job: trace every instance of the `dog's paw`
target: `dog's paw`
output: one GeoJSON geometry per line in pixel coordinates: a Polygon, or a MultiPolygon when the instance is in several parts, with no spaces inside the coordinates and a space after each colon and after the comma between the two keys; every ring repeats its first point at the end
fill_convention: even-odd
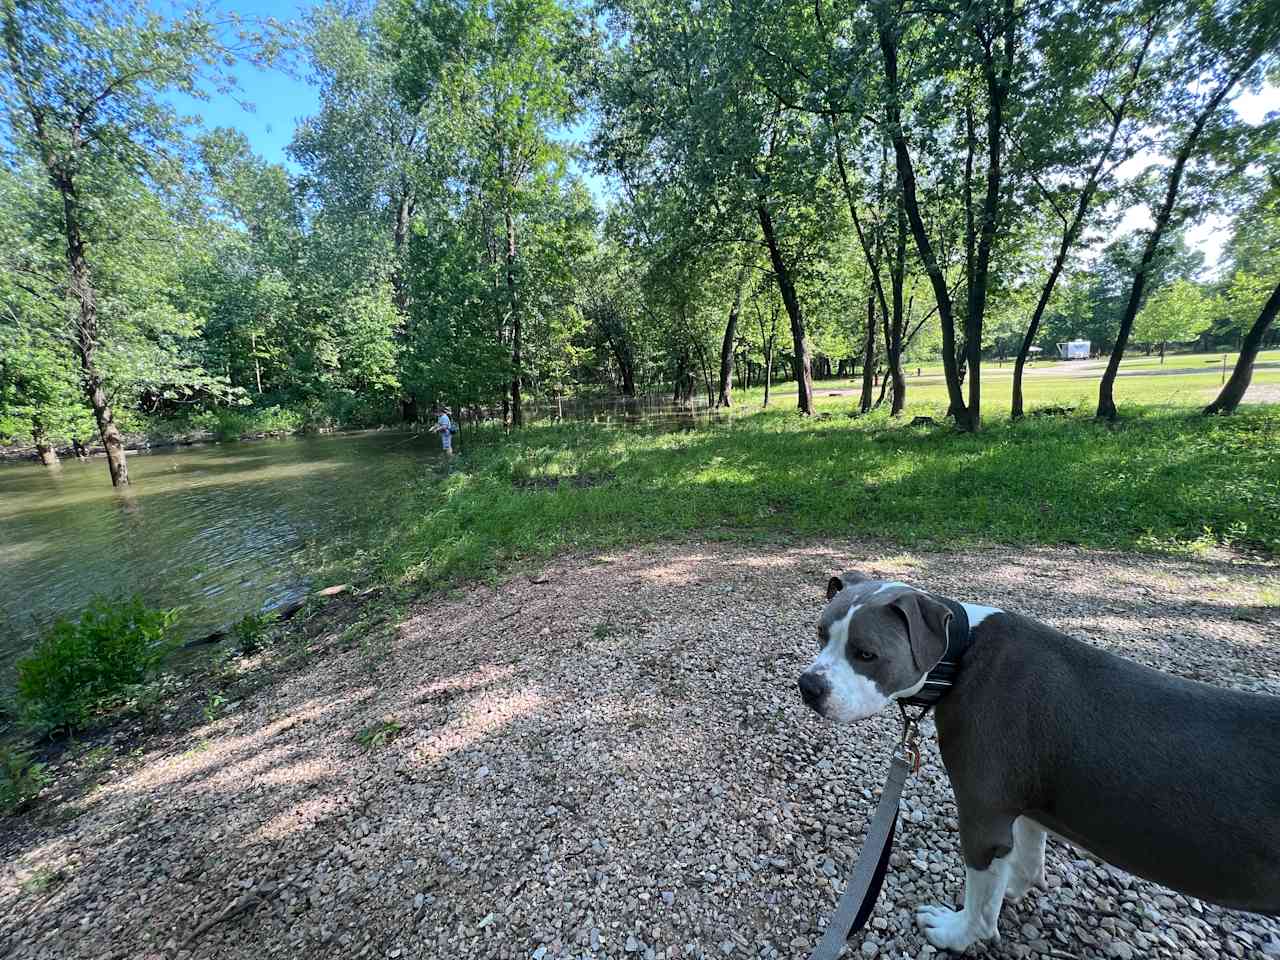
{"type": "Polygon", "coordinates": [[[978,939],[963,911],[957,911],[934,905],[927,905],[919,908],[916,915],[917,922],[928,941],[937,948],[961,953],[978,939]]]}

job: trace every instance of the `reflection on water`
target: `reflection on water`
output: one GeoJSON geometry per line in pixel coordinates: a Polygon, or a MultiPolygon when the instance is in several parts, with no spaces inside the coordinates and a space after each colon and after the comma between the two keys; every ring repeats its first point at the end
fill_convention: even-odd
{"type": "Polygon", "coordinates": [[[197,637],[251,612],[287,601],[308,588],[308,572],[302,565],[303,546],[320,544],[369,519],[374,504],[423,473],[438,456],[438,442],[434,436],[382,431],[377,433],[214,445],[130,457],[131,487],[119,494],[111,488],[104,460],[68,461],[55,471],[35,464],[0,465],[0,673],[57,614],[77,611],[92,594],[139,594],[155,605],[184,605],[186,633],[197,637]]]}

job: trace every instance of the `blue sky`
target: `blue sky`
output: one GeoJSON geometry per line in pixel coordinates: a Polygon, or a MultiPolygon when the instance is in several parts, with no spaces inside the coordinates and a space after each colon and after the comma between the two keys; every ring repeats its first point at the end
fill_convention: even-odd
{"type": "MultiPolygon", "coordinates": [[[[301,77],[292,77],[279,70],[261,70],[241,63],[234,71],[241,88],[233,95],[212,94],[207,102],[184,96],[172,97],[175,106],[186,114],[199,116],[204,127],[233,127],[247,136],[253,150],[272,162],[288,162],[286,149],[298,120],[316,113],[319,105],[316,90],[301,77]],[[253,112],[246,111],[238,100],[253,105],[253,112]]],[[[304,10],[315,5],[294,0],[224,0],[218,7],[252,18],[274,18],[281,21],[298,20],[304,10]]],[[[181,7],[165,0],[153,0],[151,7],[172,16],[181,7]]],[[[305,64],[298,64],[299,69],[305,73],[305,64]]]]}

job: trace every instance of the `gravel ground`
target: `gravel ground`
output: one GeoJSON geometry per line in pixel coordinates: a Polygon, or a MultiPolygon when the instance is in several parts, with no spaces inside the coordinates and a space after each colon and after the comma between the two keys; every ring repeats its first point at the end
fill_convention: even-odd
{"type": "MultiPolygon", "coordinates": [[[[1121,654],[1200,680],[1280,694],[1280,619],[1275,566],[1218,560],[1182,561],[1074,550],[905,555],[862,543],[792,548],[685,545],[563,559],[535,573],[432,601],[411,613],[389,644],[362,652],[328,653],[193,732],[185,745],[153,747],[82,801],[78,817],[10,820],[0,830],[0,955],[10,958],[327,957],[554,958],[803,957],[830,915],[874,805],[898,725],[888,714],[852,729],[829,726],[800,705],[793,681],[814,650],[813,627],[828,574],[851,567],[1032,615],[1121,654]],[[389,719],[401,728],[364,745],[356,735],[389,719]]],[[[1254,957],[1280,954],[1280,921],[1220,910],[1133,878],[1051,839],[1047,888],[1005,908],[994,957],[1254,957]]],[[[955,902],[963,881],[952,795],[932,741],[919,774],[907,783],[894,863],[872,922],[846,953],[853,957],[933,957],[913,922],[918,901],[955,902]]]]}

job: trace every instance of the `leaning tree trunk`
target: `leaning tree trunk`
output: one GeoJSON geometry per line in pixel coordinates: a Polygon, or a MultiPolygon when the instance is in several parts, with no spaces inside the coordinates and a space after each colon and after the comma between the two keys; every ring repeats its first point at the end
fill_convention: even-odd
{"type": "Polygon", "coordinates": [[[1280,284],[1276,285],[1259,316],[1245,336],[1239,355],[1231,376],[1223,387],[1218,396],[1203,412],[1207,415],[1233,413],[1243,399],[1251,381],[1254,363],[1268,329],[1280,311],[1280,284]]]}
{"type": "Polygon", "coordinates": [[[1132,284],[1130,293],[1108,364],[1099,386],[1099,398],[1096,414],[1097,419],[1113,421],[1119,416],[1114,399],[1114,385],[1122,359],[1160,243],[1172,220],[1174,208],[1186,167],[1208,122],[1221,103],[1262,54],[1263,50],[1259,47],[1220,86],[1198,115],[1192,129],[1178,151],[1170,175],[1165,196],[1146,244],[1132,284]]]}
{"type": "Polygon", "coordinates": [[[803,415],[813,414],[813,391],[809,348],[804,321],[799,301],[792,277],[778,244],[771,216],[766,206],[761,202],[757,208],[758,218],[763,231],[781,296],[789,318],[794,345],[793,366],[797,384],[798,408],[803,415]]]}
{"type": "Polygon", "coordinates": [[[514,222],[510,210],[504,212],[507,245],[506,256],[506,278],[512,329],[511,421],[513,427],[523,427],[523,413],[521,393],[522,361],[522,331],[516,284],[515,265],[517,252],[514,222]]]}
{"type": "Polygon", "coordinates": [[[1042,289],[1030,322],[1022,340],[1015,363],[1012,390],[1011,419],[1018,420],[1024,416],[1023,376],[1025,366],[1039,331],[1040,324],[1057,282],[1064,268],[1069,251],[1078,237],[1098,186],[1104,168],[1109,160],[1131,100],[1138,89],[1137,80],[1157,29],[1158,17],[1152,17],[1145,35],[1143,44],[1130,70],[1130,85],[1117,107],[1111,113],[1111,123],[1107,141],[1094,164],[1078,199],[1072,219],[1064,231],[1049,275],[1042,289]]]}
{"type": "Polygon", "coordinates": [[[59,458],[53,446],[45,432],[43,424],[36,418],[32,424],[32,437],[40,462],[47,467],[54,467],[59,465],[59,458]]]}
{"type": "Polygon", "coordinates": [[[877,34],[882,55],[888,96],[886,114],[901,192],[901,202],[905,208],[912,234],[935,296],[941,326],[943,362],[951,415],[955,415],[958,424],[968,424],[968,416],[962,391],[955,345],[954,308],[947,281],[927,232],[918,202],[916,178],[901,117],[897,25],[889,20],[883,4],[876,4],[877,34]]]}
{"type": "Polygon", "coordinates": [[[736,331],[740,313],[748,267],[745,261],[738,273],[735,295],[728,317],[721,349],[719,375],[719,389],[715,407],[727,407],[731,405],[731,390],[734,362],[733,346],[736,340],[736,331]]]}
{"type": "Polygon", "coordinates": [[[78,320],[75,331],[74,345],[81,367],[83,390],[91,408],[102,439],[113,487],[129,486],[129,479],[123,440],[113,414],[103,380],[95,361],[99,333],[96,306],[96,294],[92,284],[86,253],[86,245],[80,230],[78,201],[74,184],[69,178],[55,179],[63,200],[64,222],[71,293],[78,306],[78,320]]]}
{"type": "Polygon", "coordinates": [[[873,397],[876,338],[875,309],[876,298],[873,292],[868,297],[866,336],[864,341],[862,383],[859,409],[861,414],[866,414],[872,409],[873,397]]]}

